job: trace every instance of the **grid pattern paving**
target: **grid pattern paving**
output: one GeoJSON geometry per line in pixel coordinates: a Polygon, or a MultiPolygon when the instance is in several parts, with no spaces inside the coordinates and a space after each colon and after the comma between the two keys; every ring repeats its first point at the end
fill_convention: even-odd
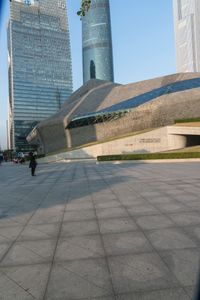
{"type": "Polygon", "coordinates": [[[139,299],[144,300],[165,300],[192,299],[195,287],[199,265],[200,227],[200,176],[198,163],[150,164],[128,163],[118,164],[89,162],[61,163],[38,165],[36,177],[30,177],[28,166],[20,166],[7,163],[0,166],[0,276],[0,300],[29,299],[72,300],[72,299],[129,300],[139,299]]]}

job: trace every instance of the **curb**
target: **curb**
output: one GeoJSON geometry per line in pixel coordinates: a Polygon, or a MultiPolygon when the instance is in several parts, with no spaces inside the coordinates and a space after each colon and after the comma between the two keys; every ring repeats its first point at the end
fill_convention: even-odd
{"type": "Polygon", "coordinates": [[[156,163],[178,163],[200,162],[200,158],[190,158],[186,159],[161,159],[143,160],[125,160],[107,161],[97,161],[97,164],[106,163],[118,164],[125,163],[132,163],[137,164],[145,163],[143,164],[156,163]]]}

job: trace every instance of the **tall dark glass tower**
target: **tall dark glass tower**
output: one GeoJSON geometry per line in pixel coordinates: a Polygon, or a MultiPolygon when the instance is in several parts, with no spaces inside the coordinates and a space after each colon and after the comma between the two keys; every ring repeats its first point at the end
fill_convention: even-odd
{"type": "Polygon", "coordinates": [[[10,3],[10,19],[8,29],[9,76],[9,125],[10,147],[18,151],[29,151],[29,146],[25,139],[28,134],[37,123],[58,111],[72,92],[72,80],[71,59],[70,42],[65,0],[12,0],[10,3]]]}
{"type": "Polygon", "coordinates": [[[90,9],[82,19],[82,34],[83,56],[83,81],[86,82],[93,78],[110,81],[114,81],[113,68],[112,42],[111,31],[110,11],[109,0],[92,0],[91,7],[90,9]]]}

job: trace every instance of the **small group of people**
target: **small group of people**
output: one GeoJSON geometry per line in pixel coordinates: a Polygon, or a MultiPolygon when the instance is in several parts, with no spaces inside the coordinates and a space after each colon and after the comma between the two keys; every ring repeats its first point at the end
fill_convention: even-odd
{"type": "Polygon", "coordinates": [[[14,163],[19,164],[17,163],[23,164],[25,162],[25,158],[23,157],[14,157],[13,160],[14,163]]]}
{"type": "MultiPolygon", "coordinates": [[[[30,152],[29,155],[30,162],[29,163],[29,167],[31,170],[31,175],[34,176],[35,176],[35,172],[37,165],[36,157],[34,153],[32,152],[30,152]]],[[[25,157],[24,155],[22,156],[23,155],[15,157],[14,157],[12,161],[17,164],[21,163],[19,164],[25,163],[25,157]]],[[[0,166],[1,164],[4,160],[7,161],[3,155],[3,154],[0,153],[0,166]]]]}
{"type": "Polygon", "coordinates": [[[35,155],[31,152],[29,154],[30,159],[29,168],[31,168],[31,175],[33,176],[37,176],[35,174],[36,166],[37,168],[37,163],[35,155]]]}

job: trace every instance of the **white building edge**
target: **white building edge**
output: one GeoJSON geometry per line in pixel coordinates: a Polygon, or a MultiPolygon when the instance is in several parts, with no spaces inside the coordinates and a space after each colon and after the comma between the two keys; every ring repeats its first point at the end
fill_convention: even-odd
{"type": "Polygon", "coordinates": [[[173,0],[174,19],[175,39],[176,48],[176,52],[177,72],[200,72],[200,0],[173,0]]]}

